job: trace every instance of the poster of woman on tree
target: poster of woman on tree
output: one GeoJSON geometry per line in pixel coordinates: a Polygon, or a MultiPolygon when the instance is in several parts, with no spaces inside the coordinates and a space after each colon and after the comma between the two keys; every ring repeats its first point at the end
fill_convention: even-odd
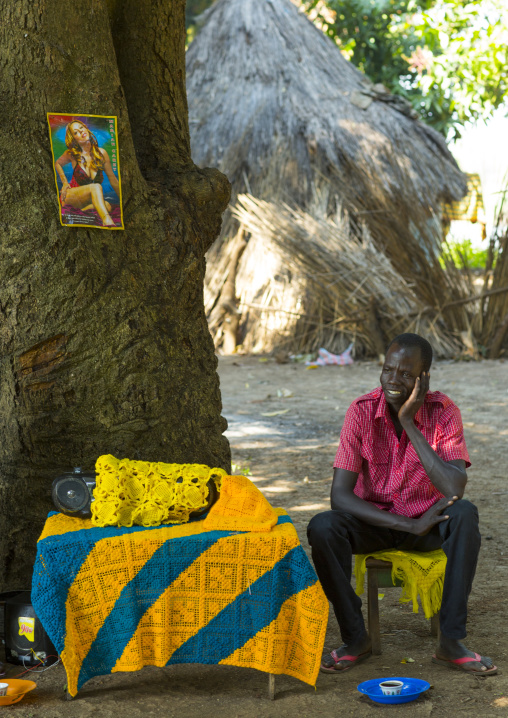
{"type": "Polygon", "coordinates": [[[78,114],[47,113],[60,211],[60,223],[66,226],[91,227],[105,229],[124,229],[122,210],[120,173],[116,117],[78,114]]]}

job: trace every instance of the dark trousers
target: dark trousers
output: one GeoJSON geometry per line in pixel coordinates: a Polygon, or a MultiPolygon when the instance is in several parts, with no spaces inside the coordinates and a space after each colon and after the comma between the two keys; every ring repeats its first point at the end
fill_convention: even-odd
{"type": "Polygon", "coordinates": [[[442,604],[440,614],[440,628],[444,637],[461,640],[466,636],[467,602],[474,577],[481,540],[478,525],[478,512],[476,507],[467,500],[459,500],[445,511],[451,518],[438,524],[425,537],[370,525],[344,512],[332,510],[317,514],[310,522],[307,531],[308,539],[312,549],[312,557],[319,578],[328,599],[332,603],[344,643],[349,645],[363,635],[365,627],[361,611],[362,602],[351,586],[352,554],[363,554],[385,549],[394,549],[425,552],[442,548],[447,557],[442,604]]]}

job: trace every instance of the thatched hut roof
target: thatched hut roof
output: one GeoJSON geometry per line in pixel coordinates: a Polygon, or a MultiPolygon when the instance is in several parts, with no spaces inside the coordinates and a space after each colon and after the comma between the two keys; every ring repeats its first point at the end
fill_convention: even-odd
{"type": "MultiPolygon", "coordinates": [[[[343,57],[337,46],[308,20],[290,0],[219,0],[203,16],[203,24],[187,53],[187,84],[193,160],[200,166],[216,166],[228,176],[233,186],[233,204],[238,194],[245,192],[260,199],[282,202],[301,209],[318,218],[334,216],[341,207],[348,211],[352,222],[364,221],[376,246],[387,254],[395,268],[408,279],[418,279],[418,298],[432,306],[442,306],[456,297],[455,280],[443,274],[438,259],[442,236],[441,225],[441,203],[456,200],[465,193],[466,182],[440,135],[417,119],[403,101],[371,82],[343,57]]],[[[212,303],[224,273],[219,268],[222,245],[218,242],[209,256],[212,265],[208,280],[208,298],[212,303]]],[[[233,220],[229,215],[224,224],[225,235],[232,232],[233,220]]]]}
{"type": "Polygon", "coordinates": [[[369,231],[364,224],[361,240],[352,229],[347,214],[333,219],[317,219],[302,210],[295,210],[281,203],[268,202],[240,194],[233,212],[251,237],[237,274],[239,308],[242,314],[239,336],[246,351],[290,350],[296,353],[314,351],[323,346],[338,354],[353,340],[358,354],[380,355],[384,353],[386,338],[395,336],[403,330],[422,334],[430,340],[437,355],[444,356],[454,355],[458,348],[457,342],[436,321],[435,314],[418,299],[412,282],[400,276],[383,253],[375,249],[369,231]]]}

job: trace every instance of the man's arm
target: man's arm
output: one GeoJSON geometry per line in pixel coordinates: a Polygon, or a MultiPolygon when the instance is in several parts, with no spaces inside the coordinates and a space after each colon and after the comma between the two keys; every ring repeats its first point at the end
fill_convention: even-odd
{"type": "Polygon", "coordinates": [[[427,441],[414,422],[414,418],[417,412],[423,404],[429,387],[430,373],[422,372],[421,377],[417,378],[412,393],[399,411],[398,418],[417,454],[427,475],[434,486],[445,496],[455,496],[462,498],[467,481],[466,465],[464,460],[458,459],[447,462],[440,457],[427,441]]]}
{"type": "Polygon", "coordinates": [[[354,489],[358,476],[358,472],[348,471],[337,467],[334,471],[331,493],[331,509],[347,512],[371,525],[407,532],[418,535],[425,535],[437,524],[448,519],[448,515],[441,514],[449,506],[459,497],[455,494],[452,499],[444,498],[435,503],[431,508],[420,517],[416,519],[398,515],[378,508],[369,502],[362,499],[354,494],[354,489]]]}

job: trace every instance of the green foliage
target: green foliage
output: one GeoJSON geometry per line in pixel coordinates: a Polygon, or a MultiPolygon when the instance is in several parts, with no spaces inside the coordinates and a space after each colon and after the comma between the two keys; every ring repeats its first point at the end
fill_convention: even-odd
{"type": "Polygon", "coordinates": [[[248,461],[243,463],[238,464],[234,463],[231,464],[231,474],[234,475],[251,476],[251,471],[250,464],[247,462],[251,459],[249,457],[248,461]]]}
{"type": "Polygon", "coordinates": [[[186,5],[185,16],[187,36],[187,44],[189,44],[194,38],[196,31],[196,18],[209,7],[212,5],[215,0],[187,0],[186,5]]]}
{"type": "Polygon", "coordinates": [[[458,269],[466,268],[484,270],[486,266],[488,250],[488,247],[480,248],[473,246],[471,240],[456,241],[446,242],[443,248],[443,255],[441,262],[444,269],[451,261],[458,269]]]}
{"type": "Polygon", "coordinates": [[[467,122],[488,117],[508,96],[507,66],[508,62],[508,4],[503,0],[371,0],[304,0],[304,6],[325,32],[335,40],[345,55],[374,82],[381,82],[391,91],[408,99],[424,121],[451,138],[460,136],[460,128],[467,122]]]}

